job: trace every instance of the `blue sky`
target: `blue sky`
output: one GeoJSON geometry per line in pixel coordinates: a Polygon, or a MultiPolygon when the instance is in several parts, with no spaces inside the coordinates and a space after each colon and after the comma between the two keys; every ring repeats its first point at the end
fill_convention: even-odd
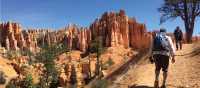
{"type": "MultiPolygon", "coordinates": [[[[157,8],[159,8],[163,2],[163,0],[0,0],[0,17],[2,22],[11,21],[17,22],[21,24],[24,28],[50,28],[57,29],[65,27],[68,23],[73,23],[77,24],[81,26],[88,26],[97,18],[101,16],[104,12],[109,11],[119,11],[120,9],[124,9],[129,17],[134,17],[136,18],[138,22],[147,24],[146,25],[148,30],[152,31],[150,30],[158,29],[161,27],[167,28],[166,29],[171,32],[175,29],[176,26],[180,26],[184,30],[184,26],[182,21],[178,18],[175,20],[170,20],[160,26],[159,23],[160,14],[157,10],[157,8]]],[[[195,32],[193,33],[197,34],[200,33],[200,21],[197,21],[196,25],[195,26],[195,32]]]]}

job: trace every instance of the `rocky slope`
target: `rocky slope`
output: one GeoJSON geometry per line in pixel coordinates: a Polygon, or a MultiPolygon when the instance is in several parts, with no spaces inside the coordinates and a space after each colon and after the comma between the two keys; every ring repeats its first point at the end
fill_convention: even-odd
{"type": "Polygon", "coordinates": [[[12,62],[8,60],[3,58],[0,56],[0,88],[4,88],[5,86],[9,81],[10,80],[16,78],[18,75],[14,68],[12,67],[11,63],[12,62]]]}

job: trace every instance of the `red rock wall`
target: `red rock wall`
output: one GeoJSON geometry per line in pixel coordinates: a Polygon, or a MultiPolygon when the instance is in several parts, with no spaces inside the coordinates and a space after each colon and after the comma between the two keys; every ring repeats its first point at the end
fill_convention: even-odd
{"type": "Polygon", "coordinates": [[[52,31],[48,29],[30,29],[22,31],[21,27],[16,23],[11,23],[9,22],[4,24],[4,23],[0,24],[0,35],[1,41],[0,41],[2,46],[7,48],[8,49],[12,49],[14,50],[26,48],[30,49],[32,51],[36,51],[39,45],[40,46],[45,44],[45,43],[49,45],[62,42],[66,44],[66,46],[70,49],[74,49],[84,51],[86,51],[89,47],[90,42],[98,37],[102,37],[100,38],[104,47],[109,47],[124,46],[125,48],[132,47],[136,49],[141,49],[148,48],[150,40],[150,34],[148,33],[144,24],[137,23],[135,19],[131,18],[128,18],[123,10],[121,10],[117,13],[113,12],[106,12],[102,15],[100,19],[96,19],[90,26],[89,28],[81,28],[75,25],[69,25],[69,26],[59,30],[53,31],[52,31]]]}
{"type": "Polygon", "coordinates": [[[21,44],[20,40],[21,42],[20,36],[21,38],[21,26],[20,28],[19,24],[15,23],[11,23],[9,22],[7,23],[2,23],[0,27],[1,27],[0,30],[1,30],[0,33],[1,37],[0,35],[1,39],[1,46],[6,47],[6,49],[10,49],[17,50],[19,49],[18,46],[19,45],[21,44]]]}
{"type": "Polygon", "coordinates": [[[139,49],[142,48],[148,48],[149,46],[150,39],[151,35],[148,33],[144,24],[137,23],[135,19],[129,18],[126,16],[124,11],[122,10],[121,9],[119,13],[110,12],[110,13],[107,12],[102,15],[101,19],[97,19],[90,27],[93,36],[92,37],[94,40],[95,36],[101,36],[104,46],[109,47],[113,46],[117,46],[121,45],[125,47],[126,48],[131,47],[139,49]],[[142,41],[145,40],[147,41],[142,41]]]}
{"type": "Polygon", "coordinates": [[[143,24],[136,23],[136,21],[133,17],[132,19],[129,19],[129,32],[130,30],[129,34],[130,38],[129,41],[130,39],[130,46],[136,49],[143,49],[148,48],[151,41],[151,34],[147,32],[146,28],[147,27],[143,24]]]}

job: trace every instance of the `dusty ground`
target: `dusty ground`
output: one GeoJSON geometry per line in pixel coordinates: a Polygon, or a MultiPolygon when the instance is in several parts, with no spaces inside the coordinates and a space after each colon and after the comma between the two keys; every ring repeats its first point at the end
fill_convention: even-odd
{"type": "MultiPolygon", "coordinates": [[[[176,52],[176,62],[173,64],[170,63],[169,71],[168,75],[167,84],[167,88],[200,88],[200,44],[186,44],[183,46],[183,50],[179,51],[176,52]]],[[[108,88],[129,88],[127,87],[134,88],[153,88],[154,78],[154,68],[155,70],[154,64],[150,64],[146,58],[143,58],[136,66],[132,66],[125,74],[123,74],[116,79],[116,80],[112,82],[113,84],[108,88]]],[[[162,78],[162,74],[161,72],[160,79],[160,84],[161,86],[162,78]]]]}

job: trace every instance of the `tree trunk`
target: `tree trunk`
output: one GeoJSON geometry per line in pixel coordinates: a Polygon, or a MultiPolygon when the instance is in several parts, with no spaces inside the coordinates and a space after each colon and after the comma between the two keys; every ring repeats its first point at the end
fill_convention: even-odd
{"type": "Polygon", "coordinates": [[[97,53],[97,57],[96,70],[96,75],[99,76],[100,70],[99,57],[97,53]]]}
{"type": "Polygon", "coordinates": [[[186,42],[188,43],[192,43],[192,39],[193,29],[191,28],[187,29],[186,30],[186,42]]]}
{"type": "Polygon", "coordinates": [[[193,22],[187,23],[185,21],[185,25],[186,35],[186,42],[188,43],[192,43],[192,38],[194,27],[194,20],[191,21],[193,22]]]}
{"type": "Polygon", "coordinates": [[[192,20],[192,22],[187,22],[185,19],[184,23],[185,23],[186,37],[187,38],[185,38],[187,43],[192,43],[192,38],[194,27],[194,21],[196,20],[192,20]]]}
{"type": "Polygon", "coordinates": [[[89,56],[89,79],[91,79],[92,72],[91,71],[91,60],[89,56]]]}

